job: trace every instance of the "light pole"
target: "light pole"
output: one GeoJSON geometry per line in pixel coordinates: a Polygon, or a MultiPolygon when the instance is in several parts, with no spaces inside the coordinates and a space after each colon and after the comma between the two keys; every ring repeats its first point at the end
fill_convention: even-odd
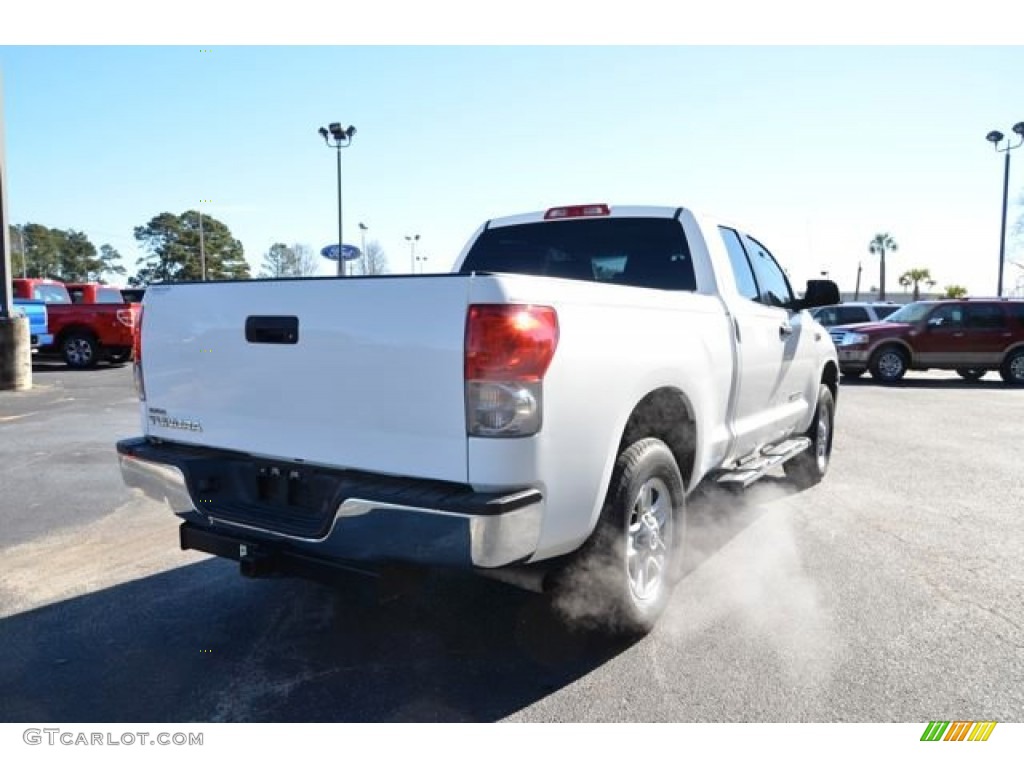
{"type": "Polygon", "coordinates": [[[344,130],[340,123],[331,123],[327,129],[321,127],[318,131],[328,147],[335,147],[337,151],[337,176],[338,198],[338,276],[345,276],[344,262],[342,256],[343,237],[342,218],[342,187],[341,164],[341,149],[350,145],[353,137],[356,132],[356,128],[350,125],[344,130]]]}
{"type": "Polygon", "coordinates": [[[413,236],[405,236],[405,239],[410,242],[411,252],[411,268],[412,274],[416,274],[415,265],[416,264],[415,251],[416,244],[420,237],[418,233],[413,236]]]}
{"type": "Polygon", "coordinates": [[[198,212],[200,249],[201,271],[201,280],[205,282],[207,278],[205,253],[205,249],[203,225],[202,211],[201,208],[198,212]]]}
{"type": "Polygon", "coordinates": [[[1008,193],[1010,162],[1010,151],[1019,147],[1024,143],[1024,122],[1019,122],[1012,127],[1012,131],[1020,137],[1020,141],[1011,145],[1009,137],[1006,141],[1006,145],[1000,149],[999,143],[1003,141],[1004,136],[1000,131],[992,130],[985,138],[992,143],[996,151],[1005,153],[1003,193],[1001,223],[997,292],[997,297],[1002,297],[1003,291],[1003,281],[1008,201],[1008,193]]]}
{"type": "Polygon", "coordinates": [[[368,274],[369,263],[366,251],[366,231],[368,231],[368,226],[361,222],[358,225],[361,235],[361,259],[363,266],[363,273],[368,274]]]}
{"type": "Polygon", "coordinates": [[[415,260],[419,266],[419,273],[422,274],[425,269],[425,265],[428,259],[426,255],[415,256],[415,260]]]}

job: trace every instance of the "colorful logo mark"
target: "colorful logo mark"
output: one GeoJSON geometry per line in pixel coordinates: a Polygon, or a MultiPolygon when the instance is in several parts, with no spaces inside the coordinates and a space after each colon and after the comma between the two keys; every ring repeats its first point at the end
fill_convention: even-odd
{"type": "Polygon", "coordinates": [[[927,726],[920,740],[925,741],[987,741],[998,721],[957,721],[953,722],[945,721],[931,721],[927,726]]]}

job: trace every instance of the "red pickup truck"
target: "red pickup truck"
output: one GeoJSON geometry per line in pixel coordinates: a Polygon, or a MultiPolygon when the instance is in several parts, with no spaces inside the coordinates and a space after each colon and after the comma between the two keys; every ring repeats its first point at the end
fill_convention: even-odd
{"type": "Polygon", "coordinates": [[[87,295],[99,299],[99,303],[74,303],[68,286],[58,281],[39,278],[14,278],[13,285],[15,298],[40,299],[46,302],[49,320],[49,328],[54,340],[53,345],[40,348],[40,354],[60,354],[70,368],[90,368],[105,359],[113,363],[130,361],[138,322],[139,306],[123,302],[105,303],[104,298],[115,298],[101,293],[100,288],[120,292],[105,286],[96,287],[91,284],[72,284],[84,301],[87,295]],[[86,285],[94,287],[83,290],[86,285]]]}

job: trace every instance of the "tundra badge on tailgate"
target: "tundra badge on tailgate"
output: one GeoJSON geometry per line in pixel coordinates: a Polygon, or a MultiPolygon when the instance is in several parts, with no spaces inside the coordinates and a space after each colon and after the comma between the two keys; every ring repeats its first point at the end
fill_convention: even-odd
{"type": "Polygon", "coordinates": [[[166,410],[154,408],[148,408],[148,417],[152,425],[172,429],[177,429],[196,432],[202,432],[202,426],[199,421],[175,418],[167,415],[166,410]]]}

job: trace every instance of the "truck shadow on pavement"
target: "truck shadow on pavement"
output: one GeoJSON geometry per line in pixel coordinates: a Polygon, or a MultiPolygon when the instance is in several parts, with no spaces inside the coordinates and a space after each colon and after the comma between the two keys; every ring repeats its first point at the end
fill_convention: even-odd
{"type": "MultiPolygon", "coordinates": [[[[353,574],[334,587],[288,579],[251,580],[240,577],[236,563],[208,559],[0,619],[0,722],[489,722],[505,718],[586,676],[635,644],[570,628],[555,615],[547,598],[466,574],[424,570],[396,587],[376,578],[353,574]]],[[[699,495],[688,511],[697,545],[687,567],[691,571],[760,516],[758,504],[716,494],[699,495]]],[[[785,481],[761,480],[774,498],[793,493],[785,481]]]]}
{"type": "Polygon", "coordinates": [[[549,612],[541,596],[466,575],[432,572],[401,593],[381,593],[374,578],[352,575],[348,590],[285,579],[253,581],[240,577],[233,562],[207,560],[0,620],[0,720],[8,722],[180,722],[247,721],[427,722],[492,721],[511,714],[592,671],[628,646],[568,631],[549,612]]]}

